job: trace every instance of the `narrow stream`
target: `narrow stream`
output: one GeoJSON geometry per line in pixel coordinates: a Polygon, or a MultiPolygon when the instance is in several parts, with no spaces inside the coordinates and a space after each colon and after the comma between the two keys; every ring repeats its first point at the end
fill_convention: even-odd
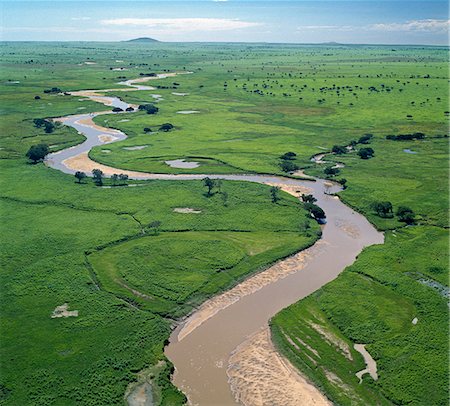
{"type": "MultiPolygon", "coordinates": [[[[279,391],[283,388],[268,388],[261,376],[246,376],[245,368],[238,369],[241,376],[235,376],[238,367],[234,361],[230,365],[230,356],[233,352],[233,359],[239,359],[240,346],[256,333],[267,328],[269,319],[282,309],[317,290],[335,278],[344,268],[352,263],[363,248],[370,245],[383,243],[383,234],[378,232],[365,218],[341,202],[339,198],[329,194],[340,190],[338,186],[320,179],[316,182],[264,175],[212,175],[202,174],[188,175],[154,174],[122,170],[99,164],[91,160],[87,154],[92,147],[125,139],[126,135],[122,132],[93,125],[92,118],[101,114],[114,114],[109,111],[69,116],[58,120],[82,133],[87,139],[81,144],[47,156],[46,165],[67,173],[73,173],[78,170],[88,172],[99,167],[108,177],[113,173],[125,173],[132,179],[157,179],[184,180],[201,179],[205,177],[255,182],[279,186],[289,192],[301,191],[311,193],[317,198],[317,204],[326,212],[327,224],[323,226],[323,237],[313,246],[299,254],[279,262],[262,273],[252,277],[227,293],[220,295],[203,305],[177,328],[171,336],[165,355],[175,364],[174,383],[184,391],[192,404],[209,406],[220,405],[235,405],[238,397],[243,404],[300,404],[285,402],[281,403],[279,391]],[[263,401],[246,401],[250,386],[263,401]],[[228,381],[233,380],[233,393],[228,381]]],[[[127,108],[127,104],[117,98],[102,97],[100,91],[74,92],[113,107],[127,108]]],[[[148,86],[134,85],[152,79],[151,77],[120,83],[132,87],[136,90],[153,90],[148,86]]],[[[162,78],[170,75],[165,74],[155,78],[162,78]]]]}

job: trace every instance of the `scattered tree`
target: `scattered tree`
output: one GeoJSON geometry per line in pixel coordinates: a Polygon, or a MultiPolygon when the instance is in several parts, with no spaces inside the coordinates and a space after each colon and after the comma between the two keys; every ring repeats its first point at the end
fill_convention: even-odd
{"type": "Polygon", "coordinates": [[[301,198],[304,203],[315,203],[317,200],[313,195],[309,194],[303,194],[302,193],[301,198]]]}
{"type": "Polygon", "coordinates": [[[208,189],[207,196],[211,196],[212,194],[212,190],[215,186],[216,184],[214,180],[209,178],[210,177],[207,177],[203,179],[204,186],[205,185],[208,189]]]}
{"type": "Polygon", "coordinates": [[[146,111],[148,115],[149,114],[156,114],[159,110],[159,108],[152,104],[146,104],[144,105],[139,105],[138,108],[141,111],[146,111]]]}
{"type": "Polygon", "coordinates": [[[284,154],[280,157],[280,158],[284,160],[294,160],[296,157],[296,153],[292,152],[288,152],[284,154]]]}
{"type": "Polygon", "coordinates": [[[328,176],[334,176],[338,174],[339,174],[340,171],[339,168],[333,167],[327,167],[324,169],[324,173],[328,176]]]}
{"type": "Polygon", "coordinates": [[[129,178],[127,174],[123,174],[123,173],[118,175],[118,178],[121,182],[121,184],[125,185],[128,179],[129,178]]]}
{"type": "Polygon", "coordinates": [[[111,110],[116,113],[125,111],[123,109],[118,107],[115,107],[111,110]]]}
{"type": "Polygon", "coordinates": [[[400,206],[397,211],[396,214],[398,217],[399,221],[404,222],[408,224],[413,224],[415,221],[415,215],[412,209],[408,207],[404,206],[400,206]]]}
{"type": "Polygon", "coordinates": [[[38,144],[30,147],[30,148],[26,154],[27,157],[35,163],[36,163],[44,159],[47,154],[49,153],[49,149],[48,145],[44,144],[38,144]]]}
{"type": "Polygon", "coordinates": [[[93,179],[97,186],[102,186],[103,184],[103,176],[104,176],[103,172],[99,169],[92,169],[93,179]]]}
{"type": "Polygon", "coordinates": [[[293,162],[289,160],[283,160],[280,164],[281,170],[286,173],[293,172],[299,169],[298,165],[297,165],[293,162]]]}
{"type": "Polygon", "coordinates": [[[270,192],[271,198],[272,203],[276,203],[280,200],[279,193],[280,188],[275,186],[273,186],[270,188],[270,192]]]}
{"type": "Polygon", "coordinates": [[[317,220],[322,220],[326,218],[326,216],[323,210],[318,206],[313,203],[305,203],[304,205],[305,209],[309,211],[312,216],[317,220]]]}
{"type": "Polygon", "coordinates": [[[148,127],[146,127],[143,129],[145,133],[149,133],[152,132],[152,129],[148,127]]]}
{"type": "Polygon", "coordinates": [[[347,153],[347,148],[344,146],[334,145],[332,149],[332,152],[338,155],[345,154],[347,153]]]}
{"type": "Polygon", "coordinates": [[[111,176],[111,180],[113,184],[114,185],[115,185],[119,177],[119,175],[118,174],[114,174],[111,176]]]}
{"type": "Polygon", "coordinates": [[[81,171],[77,171],[74,175],[75,177],[78,181],[78,183],[81,183],[82,180],[88,176],[83,172],[81,171]]]}
{"type": "Polygon", "coordinates": [[[362,148],[358,151],[358,155],[359,155],[361,159],[369,159],[373,157],[374,155],[374,151],[373,149],[369,147],[370,148],[362,148]]]}
{"type": "Polygon", "coordinates": [[[359,138],[358,143],[363,144],[369,144],[369,143],[372,137],[373,139],[373,134],[365,134],[359,138]]]}
{"type": "Polygon", "coordinates": [[[376,212],[379,217],[386,218],[392,218],[393,216],[393,207],[390,201],[382,201],[380,202],[374,202],[372,206],[373,208],[376,212]]]}
{"type": "Polygon", "coordinates": [[[159,127],[160,132],[161,131],[167,132],[173,129],[175,127],[170,123],[165,123],[163,124],[159,127]]]}

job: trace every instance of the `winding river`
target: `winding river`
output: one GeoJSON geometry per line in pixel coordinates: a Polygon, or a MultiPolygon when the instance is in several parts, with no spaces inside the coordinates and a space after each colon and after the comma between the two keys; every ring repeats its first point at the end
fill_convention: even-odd
{"type": "MultiPolygon", "coordinates": [[[[92,147],[125,139],[126,135],[120,131],[95,125],[92,120],[96,115],[113,114],[110,110],[94,113],[73,115],[54,119],[74,128],[87,138],[82,144],[48,155],[45,164],[55,169],[72,174],[79,170],[89,173],[95,168],[101,169],[107,177],[115,173],[125,173],[132,179],[152,179],[183,180],[201,179],[205,177],[254,182],[278,186],[297,197],[301,193],[312,193],[327,216],[327,222],[322,228],[322,238],[310,248],[279,262],[260,273],[252,276],[232,289],[209,300],[202,305],[173,331],[165,354],[175,365],[174,383],[187,395],[191,404],[204,406],[241,404],[250,405],[322,405],[329,404],[328,400],[291,367],[274,349],[271,343],[268,325],[270,318],[282,309],[317,290],[335,278],[347,266],[351,264],[365,246],[383,243],[383,236],[361,215],[342,203],[338,197],[331,194],[340,190],[338,185],[319,179],[312,181],[262,175],[211,175],[207,174],[183,175],[145,173],[118,169],[94,162],[87,155],[92,147]]],[[[111,107],[118,107],[125,110],[129,105],[118,98],[103,96],[108,91],[155,90],[140,83],[153,79],[159,79],[177,74],[162,74],[119,83],[128,86],[117,89],[76,91],[73,95],[99,102],[111,107]]],[[[151,399],[140,399],[141,406],[151,404],[151,399]]],[[[154,95],[155,100],[161,100],[160,95],[154,95]]]]}

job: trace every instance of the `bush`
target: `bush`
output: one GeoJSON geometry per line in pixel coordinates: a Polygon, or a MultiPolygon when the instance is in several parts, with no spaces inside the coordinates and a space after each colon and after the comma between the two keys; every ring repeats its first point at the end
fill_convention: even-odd
{"type": "Polygon", "coordinates": [[[413,210],[408,207],[404,206],[400,206],[397,211],[396,214],[398,216],[398,220],[402,222],[404,222],[408,224],[413,224],[415,221],[415,215],[413,211],[413,210]]]}
{"type": "Polygon", "coordinates": [[[380,202],[373,202],[372,207],[375,211],[379,217],[386,218],[392,218],[393,216],[393,210],[392,203],[388,201],[384,201],[380,202]]]}
{"type": "Polygon", "coordinates": [[[283,154],[280,158],[284,160],[294,160],[297,155],[295,154],[297,153],[292,152],[288,152],[284,154],[283,154]]]}
{"type": "Polygon", "coordinates": [[[332,152],[338,155],[345,154],[347,153],[347,148],[344,146],[334,145],[332,149],[332,152]]]}
{"type": "Polygon", "coordinates": [[[299,169],[299,168],[296,164],[289,160],[283,160],[280,164],[281,170],[286,173],[293,172],[299,169]]]}
{"type": "Polygon", "coordinates": [[[327,167],[324,169],[324,173],[328,176],[333,176],[339,174],[340,171],[339,168],[331,167],[327,167]]]}
{"type": "Polygon", "coordinates": [[[173,129],[175,127],[170,123],[165,123],[163,124],[159,127],[160,132],[161,131],[167,132],[173,129]]]}
{"type": "Polygon", "coordinates": [[[386,139],[389,140],[400,141],[419,140],[425,138],[425,134],[420,132],[414,132],[416,133],[409,134],[389,135],[386,136],[386,139]]]}
{"type": "Polygon", "coordinates": [[[38,145],[31,146],[27,153],[25,155],[35,163],[44,159],[47,154],[49,153],[49,149],[48,145],[44,144],[36,144],[38,145]]]}
{"type": "Polygon", "coordinates": [[[363,148],[358,151],[358,155],[359,155],[361,159],[369,159],[373,157],[374,155],[374,150],[371,148],[363,148]]]}
{"type": "Polygon", "coordinates": [[[139,105],[138,108],[141,111],[146,111],[148,115],[149,114],[156,114],[159,110],[160,109],[152,104],[146,104],[144,105],[139,105]]]}
{"type": "Polygon", "coordinates": [[[369,144],[370,141],[373,136],[373,134],[365,134],[359,138],[358,143],[363,144],[369,144]]]}

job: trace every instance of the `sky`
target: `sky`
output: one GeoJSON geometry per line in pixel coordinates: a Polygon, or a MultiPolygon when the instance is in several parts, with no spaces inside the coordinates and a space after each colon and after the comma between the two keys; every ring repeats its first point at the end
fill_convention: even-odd
{"type": "Polygon", "coordinates": [[[161,41],[180,42],[244,42],[319,43],[328,42],[374,44],[405,44],[448,45],[449,21],[449,1],[426,1],[391,0],[375,1],[364,0],[304,1],[213,0],[193,1],[114,0],[82,1],[56,0],[50,1],[6,1],[0,0],[1,28],[1,39],[9,41],[120,41],[140,37],[151,37],[161,41]]]}

